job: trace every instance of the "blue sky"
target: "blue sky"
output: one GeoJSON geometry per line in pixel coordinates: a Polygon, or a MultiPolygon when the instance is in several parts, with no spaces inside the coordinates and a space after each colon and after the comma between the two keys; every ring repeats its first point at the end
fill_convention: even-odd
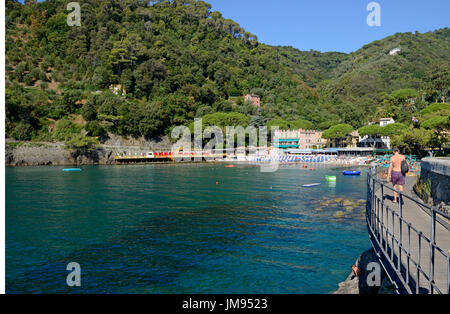
{"type": "Polygon", "coordinates": [[[426,32],[445,27],[449,27],[450,0],[377,0],[381,7],[381,27],[368,27],[366,20],[369,13],[365,8],[373,0],[204,0],[213,5],[213,11],[220,11],[225,18],[233,19],[248,31],[257,35],[260,42],[272,45],[289,45],[302,50],[308,50],[352,52],[375,40],[381,39],[399,32],[426,32]]]}

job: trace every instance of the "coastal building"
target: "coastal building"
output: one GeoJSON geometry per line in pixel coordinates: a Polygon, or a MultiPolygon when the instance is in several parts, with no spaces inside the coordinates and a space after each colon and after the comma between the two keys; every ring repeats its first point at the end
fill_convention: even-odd
{"type": "MultiPolygon", "coordinates": [[[[367,136],[363,137],[359,137],[359,146],[362,147],[373,147],[379,149],[391,149],[391,142],[390,137],[384,136],[376,136],[372,137],[367,136]]],[[[378,121],[380,127],[384,127],[390,124],[396,123],[394,122],[396,121],[392,118],[383,118],[378,121]]]]}
{"type": "Polygon", "coordinates": [[[381,127],[383,127],[387,125],[395,123],[395,120],[392,118],[384,118],[380,119],[380,123],[379,121],[381,127]]]}
{"type": "Polygon", "coordinates": [[[322,138],[322,133],[324,132],[312,130],[300,130],[299,149],[321,149],[326,146],[326,140],[322,138]]]}
{"type": "Polygon", "coordinates": [[[295,156],[302,156],[319,155],[324,156],[337,157],[338,153],[338,149],[336,148],[331,148],[327,149],[296,149],[286,150],[285,153],[295,156]]]}
{"type": "MultiPolygon", "coordinates": [[[[381,139],[382,142],[384,147],[383,148],[391,149],[391,142],[390,137],[386,136],[382,136],[381,139]]],[[[380,119],[380,126],[384,127],[390,124],[394,124],[395,122],[396,121],[392,118],[383,118],[385,119],[380,119]]]]}
{"type": "Polygon", "coordinates": [[[323,131],[318,131],[316,132],[315,133],[316,137],[315,139],[316,143],[316,147],[317,149],[321,149],[326,148],[327,140],[323,138],[322,137],[323,131]]]}
{"type": "Polygon", "coordinates": [[[342,148],[338,149],[338,156],[351,157],[363,157],[372,156],[374,153],[373,149],[371,148],[351,147],[353,148],[342,148]]]}
{"type": "Polygon", "coordinates": [[[352,132],[349,137],[349,141],[347,147],[348,148],[354,148],[358,147],[359,143],[359,137],[360,139],[359,132],[356,130],[352,132]]]}
{"type": "Polygon", "coordinates": [[[312,149],[315,144],[316,140],[315,131],[311,130],[298,130],[299,132],[299,149],[312,149]]]}
{"type": "Polygon", "coordinates": [[[328,139],[326,142],[326,148],[354,148],[358,147],[360,139],[358,131],[353,131],[352,133],[347,135],[347,137],[343,138],[336,138],[328,139]]]}
{"type": "Polygon", "coordinates": [[[261,106],[261,100],[260,96],[253,94],[248,94],[244,96],[244,101],[247,102],[251,102],[256,108],[260,108],[261,106]]]}
{"type": "Polygon", "coordinates": [[[326,140],[322,139],[322,132],[320,132],[313,130],[297,129],[299,130],[280,130],[275,133],[274,142],[274,147],[276,148],[285,150],[290,149],[298,149],[302,150],[313,149],[320,149],[326,147],[326,140]]]}
{"type": "Polygon", "coordinates": [[[274,136],[273,145],[275,148],[284,150],[291,149],[299,149],[300,145],[300,140],[301,134],[300,130],[280,130],[276,131],[274,136]]]}

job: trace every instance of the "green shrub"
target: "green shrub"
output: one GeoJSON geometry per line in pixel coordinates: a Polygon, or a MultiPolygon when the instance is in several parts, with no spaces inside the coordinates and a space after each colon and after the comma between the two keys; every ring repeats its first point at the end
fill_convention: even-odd
{"type": "Polygon", "coordinates": [[[48,83],[46,82],[41,82],[40,85],[41,90],[45,91],[45,89],[46,91],[48,87],[48,83]]]}
{"type": "Polygon", "coordinates": [[[32,74],[31,73],[27,73],[29,74],[26,74],[23,78],[24,83],[28,86],[32,86],[34,84],[35,80],[32,74]]]}
{"type": "Polygon", "coordinates": [[[105,132],[105,130],[103,126],[97,121],[88,121],[86,125],[85,126],[85,130],[92,136],[97,137],[103,135],[105,132]]]}
{"type": "Polygon", "coordinates": [[[11,136],[15,139],[25,141],[31,140],[34,130],[32,126],[31,125],[20,122],[14,128],[11,133],[11,136]]]}
{"type": "Polygon", "coordinates": [[[430,105],[421,111],[421,115],[424,115],[441,111],[442,110],[450,110],[450,103],[435,103],[430,105]]]}
{"type": "Polygon", "coordinates": [[[88,100],[83,106],[81,109],[81,114],[83,118],[87,121],[93,121],[97,119],[97,111],[92,102],[88,100]]]}
{"type": "Polygon", "coordinates": [[[96,139],[92,137],[88,137],[81,134],[76,134],[76,135],[66,142],[66,148],[73,149],[85,149],[90,150],[94,148],[98,143],[96,139]]]}
{"type": "Polygon", "coordinates": [[[55,139],[59,140],[60,141],[69,141],[71,138],[80,133],[81,128],[76,125],[70,121],[66,119],[62,119],[56,123],[56,126],[54,134],[55,139]]]}

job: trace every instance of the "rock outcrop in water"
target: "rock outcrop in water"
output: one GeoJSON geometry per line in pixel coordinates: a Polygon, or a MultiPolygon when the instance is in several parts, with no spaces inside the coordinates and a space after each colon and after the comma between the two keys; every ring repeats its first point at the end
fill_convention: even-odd
{"type": "Polygon", "coordinates": [[[317,200],[314,204],[316,212],[322,214],[320,215],[325,215],[329,214],[332,218],[337,219],[351,219],[355,218],[360,219],[364,219],[365,215],[366,201],[347,198],[330,198],[324,197],[319,200],[317,200]]]}
{"type": "Polygon", "coordinates": [[[361,272],[359,276],[357,276],[352,272],[345,281],[339,284],[339,289],[332,294],[392,294],[396,292],[382,270],[381,287],[369,287],[367,283],[367,278],[370,273],[367,269],[368,265],[373,262],[378,262],[377,256],[372,248],[362,254],[357,260],[355,264],[361,272]]]}

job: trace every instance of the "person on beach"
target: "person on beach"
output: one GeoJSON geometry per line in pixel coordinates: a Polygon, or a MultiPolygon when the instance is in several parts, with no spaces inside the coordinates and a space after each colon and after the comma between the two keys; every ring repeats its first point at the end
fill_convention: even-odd
{"type": "MultiPolygon", "coordinates": [[[[404,190],[404,185],[406,184],[406,180],[405,176],[402,172],[402,161],[406,160],[405,156],[401,154],[399,149],[396,146],[393,151],[394,151],[394,156],[390,160],[390,164],[388,172],[388,176],[387,181],[393,184],[395,190],[400,190],[402,193],[404,190]]],[[[397,203],[398,197],[398,193],[394,191],[394,203],[397,203]]]]}

